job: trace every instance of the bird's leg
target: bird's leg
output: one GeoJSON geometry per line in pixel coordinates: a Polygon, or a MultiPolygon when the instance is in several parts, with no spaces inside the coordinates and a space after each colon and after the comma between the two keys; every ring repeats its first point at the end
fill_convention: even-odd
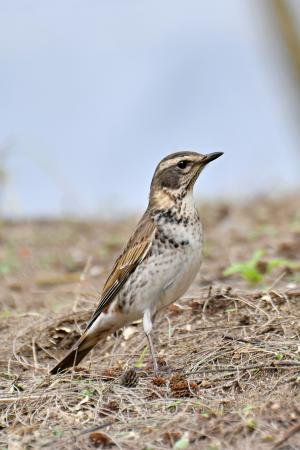
{"type": "Polygon", "coordinates": [[[149,309],[148,309],[144,311],[143,322],[144,331],[146,335],[152,359],[154,371],[157,372],[159,371],[157,360],[155,354],[154,346],[151,338],[152,324],[151,313],[149,309]]]}

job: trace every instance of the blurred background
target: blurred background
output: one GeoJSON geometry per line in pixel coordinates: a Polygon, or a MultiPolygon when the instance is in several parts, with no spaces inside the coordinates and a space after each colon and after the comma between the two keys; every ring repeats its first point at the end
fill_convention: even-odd
{"type": "Polygon", "coordinates": [[[300,158],[299,140],[300,90],[300,3],[296,0],[226,0],[184,0],[148,1],[144,0],[32,1],[0,0],[0,212],[2,216],[13,217],[105,216],[141,210],[146,206],[149,186],[156,163],[169,153],[184,148],[203,152],[224,150],[224,157],[205,170],[196,186],[198,198],[247,198],[257,195],[277,195],[299,188],[300,158]]]}

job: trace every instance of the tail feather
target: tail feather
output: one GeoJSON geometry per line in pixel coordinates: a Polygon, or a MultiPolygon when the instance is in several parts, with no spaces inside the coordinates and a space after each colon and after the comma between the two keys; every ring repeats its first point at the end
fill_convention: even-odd
{"type": "Polygon", "coordinates": [[[84,341],[69,351],[65,357],[57,363],[55,367],[50,370],[50,374],[56,374],[66,370],[66,369],[77,366],[81,361],[97,343],[97,340],[92,340],[90,344],[88,342],[84,341]]]}
{"type": "Polygon", "coordinates": [[[60,372],[64,371],[69,368],[77,366],[81,361],[97,343],[99,340],[103,340],[110,334],[121,326],[120,321],[115,323],[104,323],[100,329],[100,325],[95,329],[91,328],[86,330],[75,344],[62,360],[61,360],[50,370],[50,374],[56,374],[60,372]]]}

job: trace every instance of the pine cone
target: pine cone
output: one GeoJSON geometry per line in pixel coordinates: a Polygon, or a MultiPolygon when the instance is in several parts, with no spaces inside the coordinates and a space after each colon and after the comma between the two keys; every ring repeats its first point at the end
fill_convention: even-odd
{"type": "Polygon", "coordinates": [[[196,394],[193,393],[197,390],[198,386],[196,383],[192,382],[188,382],[188,380],[181,374],[176,374],[171,377],[170,384],[170,388],[173,396],[177,398],[192,397],[196,394]]]}
{"type": "Polygon", "coordinates": [[[90,441],[93,446],[95,447],[99,447],[106,448],[111,447],[113,443],[112,442],[110,438],[105,434],[101,432],[92,432],[89,436],[90,441]]]}
{"type": "Polygon", "coordinates": [[[139,379],[138,373],[137,373],[136,369],[132,368],[130,368],[124,372],[121,378],[121,385],[125,386],[126,387],[133,387],[137,386],[139,379]]]}

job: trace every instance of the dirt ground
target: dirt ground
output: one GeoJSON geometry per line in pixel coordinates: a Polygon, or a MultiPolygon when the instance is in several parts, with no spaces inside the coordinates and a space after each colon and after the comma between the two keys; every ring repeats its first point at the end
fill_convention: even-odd
{"type": "Polygon", "coordinates": [[[190,290],[179,302],[160,314],[155,325],[155,342],[161,368],[159,375],[153,373],[141,325],[137,322],[98,345],[76,370],[69,373],[50,377],[47,372],[76,340],[96,305],[103,282],[115,258],[135,224],[136,218],[113,222],[42,221],[15,223],[2,221],[0,225],[0,326],[1,339],[0,380],[1,449],[15,450],[48,448],[63,449],[109,448],[130,449],[198,449],[213,450],[236,449],[263,450],[274,449],[289,450],[300,448],[300,194],[293,194],[277,200],[261,198],[243,205],[215,204],[201,204],[199,208],[205,231],[204,261],[201,271],[190,290]]]}

